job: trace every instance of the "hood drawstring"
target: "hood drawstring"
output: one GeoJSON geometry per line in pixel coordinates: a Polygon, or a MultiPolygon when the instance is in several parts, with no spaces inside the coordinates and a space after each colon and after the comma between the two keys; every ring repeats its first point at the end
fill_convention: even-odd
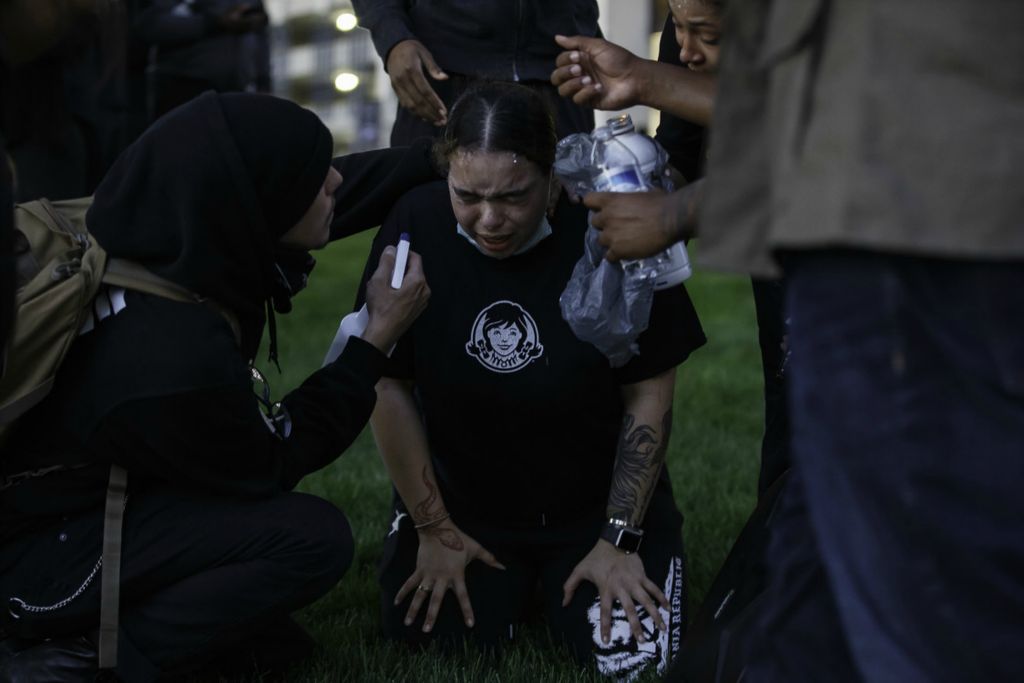
{"type": "Polygon", "coordinates": [[[276,322],[274,308],[272,303],[272,299],[268,298],[265,303],[267,315],[267,323],[269,339],[269,349],[268,360],[275,365],[280,373],[281,369],[278,358],[278,352],[276,322]]]}

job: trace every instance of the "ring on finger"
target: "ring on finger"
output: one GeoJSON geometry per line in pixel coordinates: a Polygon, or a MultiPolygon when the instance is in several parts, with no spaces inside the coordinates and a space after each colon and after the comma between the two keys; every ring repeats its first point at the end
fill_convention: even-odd
{"type": "Polygon", "coordinates": [[[430,592],[432,591],[432,588],[425,585],[425,584],[421,584],[417,586],[417,590],[429,593],[430,592]]]}

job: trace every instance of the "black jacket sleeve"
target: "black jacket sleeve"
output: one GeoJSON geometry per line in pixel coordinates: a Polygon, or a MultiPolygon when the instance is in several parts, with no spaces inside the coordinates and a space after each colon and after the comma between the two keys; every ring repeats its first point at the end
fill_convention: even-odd
{"type": "Polygon", "coordinates": [[[114,459],[131,473],[133,480],[148,478],[220,494],[259,496],[293,488],[302,477],[329,464],[349,446],[367,423],[375,402],[375,386],[387,357],[361,339],[352,339],[337,361],[313,373],[306,381],[283,400],[292,424],[290,436],[282,440],[272,433],[260,415],[260,405],[251,391],[238,387],[199,390],[127,402],[106,417],[91,440],[91,447],[114,454],[114,459]]]}
{"type": "Polygon", "coordinates": [[[352,0],[353,7],[359,19],[360,25],[369,30],[376,50],[382,60],[386,64],[388,55],[392,47],[402,40],[415,39],[408,12],[408,0],[352,0]]]}
{"type": "Polygon", "coordinates": [[[430,141],[425,140],[408,147],[400,147],[357,153],[335,158],[332,164],[343,176],[343,180],[335,194],[336,204],[336,213],[331,225],[331,239],[336,240],[381,225],[393,206],[404,193],[420,184],[435,181],[440,177],[430,160],[430,141]]]}

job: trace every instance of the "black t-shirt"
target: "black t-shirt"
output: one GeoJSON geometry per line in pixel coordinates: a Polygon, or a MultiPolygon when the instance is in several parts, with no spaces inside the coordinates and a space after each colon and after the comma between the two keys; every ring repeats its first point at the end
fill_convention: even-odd
{"type": "Polygon", "coordinates": [[[539,520],[575,519],[605,505],[623,412],[621,386],[650,378],[680,363],[706,340],[685,289],[681,286],[656,294],[649,328],[639,339],[640,355],[616,370],[595,347],[576,338],[561,316],[558,300],[583,249],[587,210],[562,201],[551,221],[553,233],[526,252],[499,260],[485,255],[458,233],[445,182],[423,186],[403,196],[379,232],[363,280],[372,274],[384,246],[397,243],[400,232],[410,233],[412,249],[421,255],[431,297],[428,307],[394,349],[390,375],[414,380],[434,465],[449,511],[501,524],[532,525],[539,520]]]}

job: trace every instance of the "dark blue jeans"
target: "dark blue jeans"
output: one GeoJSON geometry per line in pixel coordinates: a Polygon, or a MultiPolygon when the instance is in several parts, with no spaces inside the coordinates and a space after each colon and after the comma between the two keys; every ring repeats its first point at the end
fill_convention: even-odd
{"type": "Polygon", "coordinates": [[[1024,676],[1024,466],[1024,263],[987,263],[890,256],[851,251],[791,253],[787,266],[787,299],[792,353],[790,375],[794,473],[769,553],[772,570],[770,603],[745,681],[1021,681],[1024,676]]]}

